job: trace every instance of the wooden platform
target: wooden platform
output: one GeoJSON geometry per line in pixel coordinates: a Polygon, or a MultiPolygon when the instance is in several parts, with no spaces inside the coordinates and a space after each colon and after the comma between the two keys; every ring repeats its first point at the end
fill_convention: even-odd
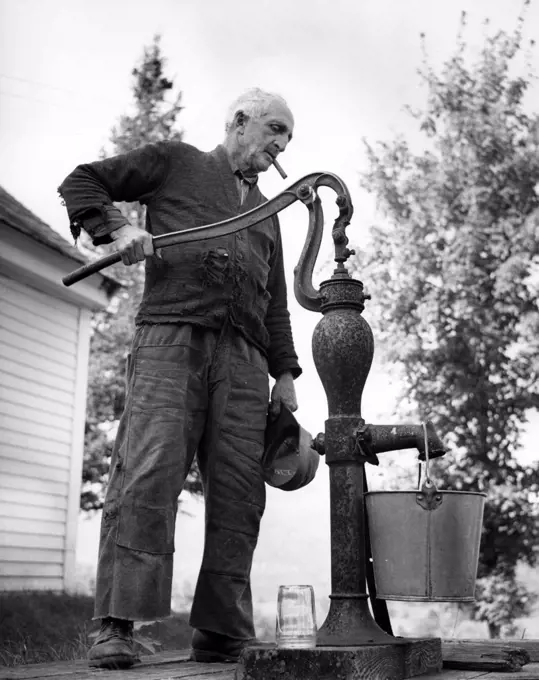
{"type": "MultiPolygon", "coordinates": [[[[49,663],[20,666],[12,668],[0,667],[0,680],[32,680],[36,679],[59,680],[142,680],[235,680],[235,664],[202,664],[189,661],[187,650],[160,653],[152,656],[142,657],[142,663],[128,670],[118,671],[91,670],[85,661],[49,663]]],[[[530,663],[517,672],[495,672],[444,670],[439,673],[418,676],[425,680],[539,680],[539,663],[530,663]]],[[[312,680],[306,678],[300,680],[312,680]]]]}

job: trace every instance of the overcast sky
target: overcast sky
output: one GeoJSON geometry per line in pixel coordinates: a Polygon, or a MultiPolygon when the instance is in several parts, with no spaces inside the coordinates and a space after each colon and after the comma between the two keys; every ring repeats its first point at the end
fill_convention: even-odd
{"type": "MultiPolygon", "coordinates": [[[[284,183],[272,168],[261,180],[262,189],[269,198],[308,172],[326,170],[340,175],[351,189],[356,211],[349,235],[353,247],[360,248],[374,215],[373,201],[358,190],[357,174],[366,164],[362,141],[388,140],[398,133],[415,134],[414,122],[402,108],[407,104],[420,106],[426,97],[416,72],[421,64],[420,34],[424,32],[431,61],[437,67],[453,53],[462,9],[468,13],[468,41],[475,50],[483,44],[484,20],[489,17],[491,28],[513,29],[522,5],[520,0],[13,0],[0,0],[0,184],[50,225],[68,238],[67,217],[57,198],[56,187],[77,164],[94,160],[107,140],[112,125],[130,104],[131,70],[156,33],[162,34],[162,47],[168,63],[166,72],[183,92],[184,109],[179,120],[187,141],[207,151],[223,140],[223,118],[228,105],[245,88],[256,86],[279,92],[287,99],[297,121],[294,139],[281,160],[290,178],[284,183]]],[[[310,339],[318,315],[302,310],[291,300],[296,344],[305,373],[297,383],[301,423],[316,435],[327,415],[326,401],[310,356],[310,339]]],[[[304,241],[308,215],[302,205],[295,205],[282,216],[287,271],[290,277],[304,241]]],[[[395,392],[383,370],[375,370],[367,382],[363,416],[370,421],[390,413],[395,392]]],[[[311,507],[312,525],[327,527],[327,472],[323,465],[318,479],[304,494],[302,507],[311,507]]],[[[293,517],[296,506],[292,496],[277,495],[270,517],[293,517]]],[[[524,30],[526,36],[539,38],[539,0],[532,0],[524,30]]],[[[328,191],[327,214],[334,215],[333,195],[328,191]]],[[[314,555],[307,562],[319,565],[314,555]]],[[[327,535],[322,553],[327,553],[327,535]]]]}
{"type": "MultiPolygon", "coordinates": [[[[222,140],[224,111],[237,94],[253,85],[280,92],[288,100],[296,119],[295,138],[282,160],[291,180],[318,169],[336,172],[356,191],[356,174],[364,162],[362,139],[385,139],[400,131],[411,133],[414,123],[403,111],[404,104],[421,104],[425,93],[415,72],[421,64],[420,33],[424,32],[433,64],[442,63],[452,52],[462,9],[470,16],[467,32],[471,45],[481,45],[484,19],[489,17],[493,27],[513,28],[521,6],[518,0],[151,0],[0,0],[0,183],[47,222],[67,234],[65,214],[58,204],[55,187],[77,163],[93,160],[108,137],[112,125],[130,103],[131,70],[156,33],[160,33],[168,65],[167,72],[183,92],[184,110],[179,118],[188,142],[209,150],[222,140]]],[[[285,187],[273,169],[262,184],[269,196],[285,187]]],[[[539,4],[536,0],[528,11],[527,30],[539,24],[539,4]]],[[[359,214],[354,228],[360,234],[366,223],[359,214]]]]}

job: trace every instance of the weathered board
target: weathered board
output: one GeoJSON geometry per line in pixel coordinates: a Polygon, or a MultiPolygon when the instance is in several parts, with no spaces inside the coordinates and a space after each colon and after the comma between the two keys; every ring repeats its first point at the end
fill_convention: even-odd
{"type": "Polygon", "coordinates": [[[529,653],[524,649],[520,647],[504,645],[502,640],[497,641],[497,645],[481,641],[445,640],[442,645],[443,659],[443,667],[450,669],[479,670],[488,671],[518,671],[531,661],[529,653]]]}
{"type": "MultiPolygon", "coordinates": [[[[464,639],[460,640],[450,639],[444,639],[442,642],[442,648],[449,644],[456,644],[479,650],[484,649],[486,654],[489,650],[502,648],[513,649],[523,649],[529,656],[529,663],[539,663],[539,640],[535,639],[516,639],[470,640],[464,639]]],[[[445,651],[444,653],[444,661],[445,659],[445,651]]]]}
{"type": "Polygon", "coordinates": [[[512,672],[490,672],[474,671],[452,670],[444,670],[438,674],[430,674],[422,676],[421,680],[501,680],[539,680],[539,663],[534,663],[524,666],[520,671],[512,672]]]}
{"type": "MultiPolygon", "coordinates": [[[[67,680],[71,678],[77,680],[235,680],[236,666],[232,664],[202,664],[189,661],[187,651],[161,653],[151,656],[143,657],[142,663],[128,670],[120,671],[107,671],[88,668],[86,661],[48,663],[19,666],[14,668],[0,667],[0,680],[67,680]]],[[[419,676],[423,680],[539,680],[539,663],[530,663],[517,672],[491,672],[460,670],[450,670],[419,676]]],[[[309,680],[307,677],[300,680],[309,680]]]]}
{"type": "Polygon", "coordinates": [[[71,680],[138,680],[194,680],[233,680],[235,672],[235,664],[202,664],[189,661],[189,651],[182,650],[177,652],[166,652],[142,657],[142,663],[138,664],[130,669],[121,671],[113,670],[109,671],[89,668],[87,661],[61,662],[54,663],[34,664],[12,668],[0,668],[0,680],[71,680]]]}

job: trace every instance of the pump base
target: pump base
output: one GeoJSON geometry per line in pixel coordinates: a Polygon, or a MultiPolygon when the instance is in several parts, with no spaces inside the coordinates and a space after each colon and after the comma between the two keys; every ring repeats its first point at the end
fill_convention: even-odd
{"type": "Polygon", "coordinates": [[[395,644],[379,644],[348,647],[324,646],[311,649],[285,649],[274,647],[247,647],[241,654],[236,671],[235,680],[379,680],[401,680],[429,673],[440,672],[443,666],[441,642],[440,638],[418,639],[395,638],[395,644]]]}

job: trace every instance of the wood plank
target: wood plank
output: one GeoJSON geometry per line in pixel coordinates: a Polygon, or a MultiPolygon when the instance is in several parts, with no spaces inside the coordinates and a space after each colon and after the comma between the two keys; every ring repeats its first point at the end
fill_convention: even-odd
{"type": "Polygon", "coordinates": [[[74,390],[74,403],[70,459],[71,464],[70,473],[70,483],[68,489],[66,531],[65,540],[64,581],[66,589],[75,588],[77,534],[80,503],[81,480],[83,475],[83,467],[85,436],[86,409],[88,384],[90,341],[92,314],[89,310],[80,308],[79,315],[76,372],[74,390]]]}
{"type": "MultiPolygon", "coordinates": [[[[86,661],[66,662],[59,662],[44,664],[36,664],[0,669],[0,680],[43,680],[55,678],[62,680],[73,678],[77,680],[95,680],[96,676],[101,680],[123,680],[192,680],[233,680],[235,676],[236,666],[231,664],[196,664],[189,661],[187,652],[182,650],[178,652],[168,652],[142,657],[142,663],[128,670],[119,671],[93,670],[89,669],[86,661]]],[[[480,678],[487,680],[539,680],[539,668],[531,670],[535,675],[526,672],[495,674],[473,671],[459,671],[445,670],[441,672],[419,676],[424,680],[475,680],[480,678]]]]}
{"type": "Polygon", "coordinates": [[[0,577],[52,577],[61,578],[63,575],[63,564],[36,563],[14,562],[0,562],[0,577]]]}
{"type": "MultiPolygon", "coordinates": [[[[51,500],[51,503],[54,499],[55,504],[64,502],[67,504],[68,484],[43,479],[38,477],[30,478],[19,473],[14,475],[5,471],[0,471],[0,494],[1,496],[5,489],[22,491],[33,494],[38,494],[51,500]]],[[[64,507],[61,505],[56,505],[56,507],[64,507]]]]}
{"type": "Polygon", "coordinates": [[[27,506],[34,506],[40,508],[53,508],[67,511],[67,497],[64,495],[60,496],[56,495],[50,495],[46,493],[21,489],[19,488],[10,487],[7,480],[0,478],[0,497],[3,502],[8,503],[15,503],[27,506]]]}
{"type": "Polygon", "coordinates": [[[67,514],[65,509],[59,509],[52,507],[29,506],[17,503],[9,503],[0,498],[0,516],[8,518],[13,518],[34,520],[39,520],[51,522],[65,523],[67,514]]]}
{"type": "Polygon", "coordinates": [[[141,662],[130,669],[120,671],[94,670],[90,669],[86,661],[64,662],[59,662],[47,664],[34,664],[12,668],[0,669],[0,680],[28,680],[52,678],[74,678],[78,680],[93,680],[97,677],[101,680],[151,680],[233,680],[235,673],[236,664],[202,664],[188,661],[188,651],[158,653],[153,656],[141,656],[141,662]]]}
{"type": "MultiPolygon", "coordinates": [[[[36,590],[47,590],[60,592],[63,591],[63,578],[40,577],[0,576],[0,590],[7,591],[36,590]]],[[[2,670],[0,667],[0,680],[2,677],[2,670]]]]}
{"type": "MultiPolygon", "coordinates": [[[[38,462],[38,459],[32,454],[37,453],[45,453],[53,455],[60,459],[65,458],[69,460],[70,452],[69,442],[65,442],[52,439],[46,437],[46,431],[41,427],[37,427],[33,429],[31,434],[24,431],[18,431],[5,425],[0,426],[0,449],[6,457],[13,457],[12,453],[10,454],[14,449],[21,450],[18,454],[16,459],[26,460],[30,462],[38,462]],[[23,451],[27,451],[27,455],[24,455],[23,451]]],[[[59,459],[54,464],[51,458],[47,464],[43,458],[43,464],[61,467],[65,464],[59,459]]]]}
{"type": "Polygon", "coordinates": [[[0,562],[23,562],[28,564],[35,563],[46,563],[63,565],[65,551],[63,549],[57,550],[42,548],[38,549],[30,547],[14,547],[10,546],[6,547],[0,546],[0,562]]]}
{"type": "Polygon", "coordinates": [[[78,670],[75,665],[65,671],[61,670],[50,675],[36,674],[15,675],[12,669],[0,669],[0,680],[28,680],[52,678],[65,679],[73,678],[79,680],[119,680],[234,680],[235,674],[235,666],[228,664],[224,670],[214,668],[205,670],[204,669],[187,667],[167,670],[161,669],[151,669],[147,666],[136,666],[129,670],[113,671],[100,670],[88,671],[78,670]]]}
{"type": "Polygon", "coordinates": [[[35,313],[15,304],[13,300],[9,300],[0,296],[0,317],[12,319],[28,326],[48,336],[54,341],[55,339],[62,340],[71,344],[71,346],[76,346],[77,340],[77,332],[76,328],[67,328],[57,323],[55,317],[58,315],[56,311],[49,307],[46,309],[42,307],[47,315],[43,316],[35,313]],[[51,310],[52,314],[47,313],[51,310]]]}
{"type": "Polygon", "coordinates": [[[485,680],[539,680],[539,663],[533,663],[525,666],[519,671],[513,672],[493,672],[485,676],[485,680]]]}
{"type": "Polygon", "coordinates": [[[63,414],[59,408],[56,413],[52,412],[43,411],[28,404],[14,402],[0,398],[0,414],[5,417],[6,421],[11,423],[11,429],[17,429],[13,426],[22,423],[29,423],[32,430],[35,424],[44,426],[62,434],[62,439],[71,442],[72,420],[71,414],[63,414]]]}
{"type": "MultiPolygon", "coordinates": [[[[74,382],[75,366],[70,367],[66,366],[57,358],[52,358],[45,356],[43,352],[33,352],[23,345],[29,344],[13,336],[10,343],[6,342],[6,332],[0,329],[0,363],[5,362],[12,362],[18,367],[19,365],[28,367],[32,369],[36,372],[42,372],[74,382]]],[[[16,372],[14,368],[11,372],[16,372]]],[[[7,368],[8,364],[3,368],[7,368]]]]}
{"type": "Polygon", "coordinates": [[[24,534],[36,534],[55,536],[60,537],[64,540],[65,530],[65,522],[55,522],[40,520],[24,519],[0,516],[0,532],[6,532],[24,534]]]}
{"type": "Polygon", "coordinates": [[[61,277],[70,272],[74,266],[79,266],[78,262],[69,264],[65,256],[48,248],[13,229],[5,229],[6,222],[0,217],[0,228],[7,233],[2,234],[2,247],[0,251],[0,268],[5,276],[12,276],[27,286],[51,297],[56,298],[68,304],[95,310],[105,309],[110,301],[105,283],[106,275],[97,274],[71,288],[63,286],[61,282],[61,277]]]}
{"type": "Polygon", "coordinates": [[[59,414],[72,418],[73,410],[73,393],[37,383],[0,370],[0,399],[12,403],[21,404],[46,413],[59,414]]]}
{"type": "MultiPolygon", "coordinates": [[[[169,652],[142,657],[142,663],[130,669],[121,671],[90,670],[85,660],[73,662],[58,662],[46,664],[36,664],[0,669],[0,680],[43,680],[55,678],[62,680],[73,678],[77,680],[93,680],[97,677],[101,680],[165,680],[234,680],[236,669],[234,664],[198,664],[188,661],[187,653],[183,650],[178,652],[169,652]]],[[[539,664],[533,664],[516,673],[489,673],[469,671],[445,670],[441,672],[419,676],[423,680],[475,680],[480,678],[486,680],[539,680],[539,664]]]]}
{"type": "Polygon", "coordinates": [[[55,550],[64,550],[65,541],[63,536],[53,536],[40,534],[18,533],[3,530],[0,534],[0,550],[5,547],[14,548],[34,548],[39,549],[41,548],[55,550]]]}
{"type": "MultiPolygon", "coordinates": [[[[69,480],[69,469],[65,466],[63,459],[58,461],[58,456],[50,459],[54,461],[54,465],[46,464],[44,461],[38,462],[40,456],[47,458],[49,454],[43,454],[35,452],[30,452],[35,461],[27,460],[21,460],[14,456],[9,452],[18,450],[12,447],[0,445],[0,475],[8,474],[14,476],[20,476],[30,480],[43,480],[44,483],[49,482],[66,486],[69,480]],[[58,467],[58,462],[63,463],[64,467],[58,467]]],[[[30,453],[22,449],[21,451],[30,457],[30,453]]]]}
{"type": "Polygon", "coordinates": [[[490,673],[482,671],[478,671],[452,670],[444,669],[438,673],[429,673],[425,675],[419,676],[420,680],[490,680],[490,673]]]}
{"type": "MultiPolygon", "coordinates": [[[[76,335],[71,338],[63,337],[61,333],[51,334],[47,328],[43,328],[43,324],[50,324],[53,328],[57,328],[47,320],[45,320],[41,317],[35,316],[27,312],[22,312],[15,307],[4,303],[0,299],[0,327],[13,334],[57,351],[64,353],[65,359],[70,365],[76,361],[76,335]]],[[[73,335],[71,331],[65,331],[73,335]]]]}
{"type": "Polygon", "coordinates": [[[34,385],[56,390],[60,393],[57,398],[60,402],[62,393],[69,404],[73,401],[74,379],[66,379],[61,377],[54,373],[49,373],[43,370],[38,370],[34,367],[28,366],[3,357],[2,348],[0,345],[0,365],[2,372],[0,377],[3,379],[6,374],[22,379],[34,385]]]}
{"type": "Polygon", "coordinates": [[[40,292],[33,288],[6,277],[0,277],[0,296],[9,302],[33,314],[47,319],[51,318],[51,310],[54,310],[54,319],[55,323],[68,329],[76,332],[77,328],[76,306],[52,296],[40,292]]]}
{"type": "MultiPolygon", "coordinates": [[[[0,462],[0,468],[6,467],[10,469],[11,474],[16,474],[16,469],[24,464],[30,465],[30,472],[34,477],[46,475],[48,470],[59,470],[63,472],[69,471],[69,459],[67,455],[58,455],[55,451],[51,452],[43,451],[37,451],[21,446],[14,446],[0,443],[0,461],[4,461],[5,465],[0,462]],[[10,460],[14,465],[10,466],[10,460]]],[[[0,437],[6,436],[6,438],[11,434],[7,431],[3,431],[0,427],[0,437]]],[[[48,442],[44,441],[40,444],[44,447],[47,446],[48,442]]],[[[48,448],[55,449],[56,447],[52,445],[48,448]]],[[[66,475],[59,478],[63,481],[66,475]]],[[[53,474],[51,479],[56,479],[53,474]]],[[[58,444],[58,446],[66,446],[58,444]]]]}
{"type": "Polygon", "coordinates": [[[66,354],[59,348],[50,347],[35,339],[31,339],[0,325],[0,342],[15,349],[20,352],[24,352],[46,360],[66,369],[64,375],[69,376],[69,369],[73,372],[76,362],[76,358],[74,354],[66,354]]]}
{"type": "MultiPolygon", "coordinates": [[[[478,644],[484,647],[496,647],[499,645],[509,648],[520,648],[525,650],[529,655],[529,662],[534,663],[539,663],[539,639],[499,639],[497,640],[459,640],[459,642],[468,644],[469,645],[476,645],[478,644]]],[[[455,641],[453,640],[443,640],[443,644],[450,641],[455,641]]]]}
{"type": "Polygon", "coordinates": [[[445,645],[443,651],[444,668],[449,668],[457,670],[500,671],[518,671],[529,662],[530,658],[529,654],[522,649],[509,649],[506,647],[490,648],[492,649],[466,647],[465,645],[445,645]]]}
{"type": "Polygon", "coordinates": [[[2,428],[6,431],[17,434],[23,435],[25,439],[25,443],[21,445],[22,447],[41,451],[43,442],[49,442],[53,447],[53,453],[56,453],[58,445],[67,445],[68,452],[71,441],[71,433],[64,430],[59,430],[52,426],[11,415],[1,414],[0,421],[2,428]],[[33,441],[33,443],[28,442],[33,441]]]}

